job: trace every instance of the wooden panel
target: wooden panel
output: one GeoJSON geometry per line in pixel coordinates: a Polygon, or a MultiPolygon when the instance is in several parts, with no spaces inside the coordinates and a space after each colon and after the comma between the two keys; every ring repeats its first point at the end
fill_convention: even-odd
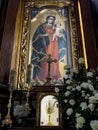
{"type": "Polygon", "coordinates": [[[93,20],[95,33],[96,41],[97,51],[98,53],[98,0],[91,0],[91,4],[92,12],[93,20]]]}
{"type": "Polygon", "coordinates": [[[18,8],[20,0],[14,0],[16,1],[10,0],[9,0],[7,14],[5,22],[4,32],[3,35],[1,48],[0,59],[0,82],[6,84],[8,83],[9,74],[11,66],[12,55],[13,49],[14,37],[16,20],[18,8]]]}
{"type": "Polygon", "coordinates": [[[0,84],[0,109],[1,117],[3,120],[7,112],[7,106],[9,97],[9,93],[7,89],[8,86],[7,86],[0,84]]]}
{"type": "Polygon", "coordinates": [[[0,0],[0,47],[1,49],[1,44],[3,32],[4,26],[6,15],[7,8],[8,4],[8,0],[0,0]]]}
{"type": "Polygon", "coordinates": [[[82,16],[84,31],[85,40],[87,55],[88,64],[90,68],[97,68],[98,64],[98,56],[95,37],[94,31],[94,27],[93,24],[91,11],[90,2],[89,0],[80,0],[80,1],[82,16]]]}

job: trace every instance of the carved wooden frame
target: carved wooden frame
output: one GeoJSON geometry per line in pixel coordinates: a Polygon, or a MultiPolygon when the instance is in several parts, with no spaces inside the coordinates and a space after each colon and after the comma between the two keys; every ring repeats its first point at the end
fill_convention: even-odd
{"type": "Polygon", "coordinates": [[[75,6],[73,0],[69,0],[65,1],[61,0],[48,0],[50,1],[46,0],[24,0],[23,7],[23,21],[22,32],[21,36],[22,38],[20,46],[20,54],[19,61],[18,80],[18,89],[22,88],[23,89],[25,88],[23,87],[26,81],[26,73],[28,62],[28,55],[29,47],[28,49],[29,39],[29,31],[30,17],[29,13],[30,15],[30,8],[34,6],[36,6],[38,8],[46,6],[55,6],[62,7],[66,5],[67,7],[68,5],[69,10],[70,28],[70,32],[72,48],[72,55],[73,67],[76,68],[78,67],[77,60],[78,62],[78,37],[76,23],[75,6]]]}

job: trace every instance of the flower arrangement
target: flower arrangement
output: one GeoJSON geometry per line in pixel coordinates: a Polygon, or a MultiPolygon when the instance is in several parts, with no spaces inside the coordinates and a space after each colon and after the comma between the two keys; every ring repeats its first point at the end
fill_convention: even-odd
{"type": "Polygon", "coordinates": [[[68,126],[69,126],[75,130],[98,130],[98,76],[98,70],[94,71],[93,69],[93,71],[89,69],[85,69],[84,60],[83,58],[80,58],[78,61],[79,66],[78,69],[72,69],[68,66],[65,66],[66,72],[66,78],[64,78],[64,83],[65,87],[64,90],[60,90],[59,88],[55,88],[55,92],[57,93],[56,99],[57,98],[61,106],[65,123],[67,122],[68,126]]]}
{"type": "Polygon", "coordinates": [[[20,124],[24,124],[23,119],[21,118],[27,117],[29,115],[30,111],[30,109],[27,109],[29,108],[24,105],[16,105],[14,108],[13,115],[16,119],[19,125],[20,124]]]}
{"type": "Polygon", "coordinates": [[[29,115],[30,111],[27,107],[24,106],[26,105],[16,105],[14,109],[13,115],[18,118],[25,117],[29,115]]]}

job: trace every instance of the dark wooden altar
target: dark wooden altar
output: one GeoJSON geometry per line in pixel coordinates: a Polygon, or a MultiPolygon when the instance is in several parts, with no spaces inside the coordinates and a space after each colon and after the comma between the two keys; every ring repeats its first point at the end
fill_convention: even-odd
{"type": "Polygon", "coordinates": [[[14,127],[10,129],[7,130],[33,130],[31,129],[36,130],[47,130],[45,129],[50,130],[71,130],[68,128],[63,128],[53,127],[55,128],[51,127],[46,127],[48,128],[44,127],[43,128],[41,127],[30,127],[26,128],[26,127],[19,128],[15,127],[14,129],[14,127]]]}
{"type": "MultiPolygon", "coordinates": [[[[39,87],[41,86],[36,87],[36,86],[32,88],[30,92],[29,100],[29,104],[31,109],[31,111],[28,117],[25,118],[26,123],[25,126],[26,128],[31,127],[37,128],[38,130],[39,126],[41,129],[44,128],[42,129],[46,128],[51,129],[49,128],[55,129],[55,128],[57,129],[58,128],[60,129],[64,127],[62,122],[63,120],[64,119],[60,119],[60,125],[58,127],[56,126],[51,126],[53,127],[47,126],[48,127],[42,126],[40,126],[39,116],[40,116],[40,108],[41,96],[43,97],[47,95],[52,95],[50,94],[54,95],[56,94],[55,91],[55,87],[53,86],[43,86],[39,87]]],[[[12,106],[12,110],[13,112],[13,107],[15,102],[18,101],[20,105],[21,104],[24,103],[26,100],[26,92],[28,91],[24,90],[17,90],[13,92],[12,106]]],[[[15,118],[13,117],[13,113],[10,114],[12,114],[12,118],[13,122],[12,125],[13,127],[17,127],[17,124],[15,118]]],[[[65,86],[61,86],[63,87],[60,87],[63,91],[64,87],[65,86]]],[[[66,123],[65,126],[67,125],[66,123]]]]}
{"type": "MultiPolygon", "coordinates": [[[[38,107],[39,100],[38,96],[40,92],[41,94],[41,92],[47,95],[48,94],[55,94],[55,87],[53,86],[43,86],[45,87],[41,86],[42,87],[37,86],[39,87],[33,87],[30,92],[29,100],[29,104],[31,109],[30,115],[29,116],[25,118],[26,124],[23,126],[17,124],[15,119],[13,115],[13,107],[15,102],[18,101],[19,103],[20,104],[21,104],[26,101],[26,92],[28,91],[24,90],[17,90],[13,91],[12,105],[11,112],[12,126],[10,129],[9,126],[5,126],[1,129],[4,130],[8,130],[6,129],[11,130],[33,130],[31,129],[38,130],[47,130],[45,129],[50,130],[69,130],[69,129],[66,123],[64,125],[62,122],[63,120],[61,119],[60,123],[62,124],[59,126],[41,126],[39,125],[38,127],[39,122],[37,122],[38,120],[38,110],[37,106],[38,107]]],[[[64,89],[64,86],[61,86],[63,87],[59,87],[62,89],[64,89]]],[[[4,117],[6,114],[3,117],[4,120],[4,117]]],[[[6,112],[7,114],[7,109],[6,112]]]]}
{"type": "Polygon", "coordinates": [[[31,127],[25,128],[27,127],[19,128],[15,127],[14,129],[14,127],[8,130],[33,130],[31,129],[36,130],[47,130],[45,129],[50,130],[71,130],[68,128],[60,128],[56,127],[52,128],[53,127],[46,127],[48,128],[44,127],[46,128],[42,127],[44,128],[40,127],[31,127]]]}

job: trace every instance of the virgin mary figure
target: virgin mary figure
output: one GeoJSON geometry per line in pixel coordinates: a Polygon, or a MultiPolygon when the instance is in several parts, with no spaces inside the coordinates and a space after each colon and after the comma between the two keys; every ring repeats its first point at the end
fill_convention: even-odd
{"type": "Polygon", "coordinates": [[[49,54],[51,54],[52,58],[57,60],[58,62],[56,63],[51,63],[51,65],[50,74],[52,79],[57,80],[61,77],[59,65],[59,62],[65,63],[64,62],[64,56],[68,54],[67,53],[65,50],[67,50],[66,37],[66,33],[64,29],[60,30],[62,34],[63,35],[57,36],[59,37],[53,38],[53,37],[56,31],[55,23],[56,19],[56,17],[51,15],[50,15],[46,17],[46,22],[39,26],[38,27],[35,32],[32,40],[32,45],[33,49],[31,59],[31,63],[32,63],[34,67],[33,72],[33,79],[37,79],[42,80],[46,79],[48,75],[48,66],[46,62],[43,62],[43,59],[49,54]]]}

